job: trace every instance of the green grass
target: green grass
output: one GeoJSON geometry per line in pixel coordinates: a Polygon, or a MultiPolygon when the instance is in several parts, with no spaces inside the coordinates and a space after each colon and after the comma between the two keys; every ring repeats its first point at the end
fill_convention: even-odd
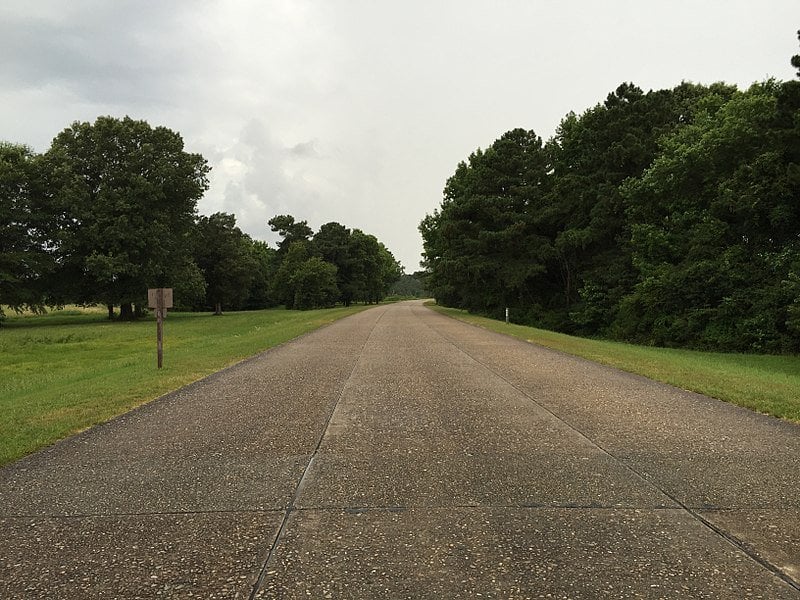
{"type": "Polygon", "coordinates": [[[364,306],[310,311],[271,310],[228,313],[221,317],[195,313],[169,313],[164,326],[164,369],[156,369],[156,327],[153,317],[134,323],[109,322],[104,309],[66,309],[43,315],[16,315],[10,312],[0,331],[0,464],[4,464],[60,439],[121,414],[139,405],[266,349],[365,308],[364,306]]]}
{"type": "Polygon", "coordinates": [[[511,324],[470,314],[464,311],[436,306],[430,306],[439,312],[487,329],[634,373],[684,389],[697,392],[760,412],[800,423],[800,355],[787,356],[715,353],[634,345],[611,341],[581,338],[525,326],[511,324]]]}

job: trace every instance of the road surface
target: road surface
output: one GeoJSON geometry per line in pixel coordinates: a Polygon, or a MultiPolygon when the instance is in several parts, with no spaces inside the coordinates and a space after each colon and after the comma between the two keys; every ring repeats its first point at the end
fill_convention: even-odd
{"type": "Polygon", "coordinates": [[[377,307],[338,322],[187,387],[0,470],[0,598],[431,598],[770,598],[800,599],[800,427],[493,333],[439,315],[417,302],[377,307]]]}

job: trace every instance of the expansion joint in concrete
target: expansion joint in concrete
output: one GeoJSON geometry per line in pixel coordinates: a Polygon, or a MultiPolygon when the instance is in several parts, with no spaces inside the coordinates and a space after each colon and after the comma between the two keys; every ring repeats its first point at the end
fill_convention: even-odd
{"type": "Polygon", "coordinates": [[[355,373],[363,355],[367,344],[372,336],[374,331],[384,314],[385,309],[373,324],[364,342],[358,352],[352,368],[328,414],[325,422],[309,460],[306,464],[296,486],[291,500],[285,509],[283,517],[272,544],[268,552],[256,581],[248,599],[254,600],[263,583],[278,546],[283,538],[291,513],[296,510],[296,505],[302,493],[308,475],[321,447],[323,441],[330,426],[331,421],[355,373]]]}
{"type": "Polygon", "coordinates": [[[653,487],[675,504],[675,508],[683,511],[717,536],[735,548],[757,564],[768,571],[794,589],[800,591],[800,583],[786,573],[778,566],[763,558],[748,545],[729,533],[716,526],[703,516],[662,487],[658,485],[625,461],[616,456],[582,431],[536,400],[526,392],[503,375],[468,352],[430,324],[426,323],[427,327],[433,332],[462,354],[489,373],[501,380],[543,411],[547,413],[606,455],[641,481],[653,487]]]}

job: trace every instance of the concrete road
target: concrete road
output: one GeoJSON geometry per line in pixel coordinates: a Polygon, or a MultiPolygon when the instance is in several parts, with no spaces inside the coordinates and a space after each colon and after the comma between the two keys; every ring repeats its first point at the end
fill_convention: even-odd
{"type": "Polygon", "coordinates": [[[368,310],[261,355],[0,470],[0,598],[485,598],[510,599],[539,598],[800,598],[800,427],[472,327],[440,315],[414,302],[368,310]]]}

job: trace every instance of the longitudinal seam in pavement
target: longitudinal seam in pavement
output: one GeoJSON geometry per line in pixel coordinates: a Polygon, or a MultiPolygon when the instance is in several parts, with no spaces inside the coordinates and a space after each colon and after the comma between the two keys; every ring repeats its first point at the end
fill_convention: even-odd
{"type": "MultiPolygon", "coordinates": [[[[745,542],[719,528],[667,491],[646,477],[630,465],[613,454],[583,432],[537,401],[525,391],[501,374],[459,346],[451,339],[425,321],[426,327],[469,359],[517,391],[529,401],[547,413],[580,436],[596,448],[644,483],[651,486],[671,500],[682,510],[723,540],[737,549],[763,568],[770,572],[796,590],[800,591],[800,582],[796,581],[776,565],[766,560],[753,551],[745,542]]],[[[458,321],[466,326],[475,327],[474,325],[458,321]]]]}
{"type": "Polygon", "coordinates": [[[6,516],[0,515],[0,518],[9,519],[29,519],[48,518],[69,521],[67,520],[90,518],[123,517],[178,516],[203,515],[254,514],[267,514],[281,512],[281,509],[220,509],[218,510],[176,510],[170,511],[108,512],[57,514],[43,514],[39,513],[23,514],[15,514],[6,516]]]}
{"type": "Polygon", "coordinates": [[[484,510],[546,510],[559,511],[570,510],[621,511],[664,512],[680,510],[680,507],[659,506],[655,507],[646,507],[627,505],[607,505],[567,503],[557,504],[539,504],[531,503],[529,504],[420,504],[396,506],[372,505],[337,506],[310,506],[293,508],[293,512],[344,512],[352,514],[370,512],[403,512],[409,510],[423,510],[440,511],[469,510],[473,509],[484,510]]]}
{"type": "Polygon", "coordinates": [[[371,338],[378,324],[385,314],[385,309],[372,325],[370,331],[360,349],[357,358],[328,415],[312,454],[301,475],[295,488],[291,501],[284,511],[284,515],[277,533],[264,562],[248,599],[253,600],[258,592],[262,585],[270,563],[285,531],[291,513],[296,510],[295,506],[304,486],[307,475],[318,453],[337,408],[360,362],[367,344],[371,338]]]}

